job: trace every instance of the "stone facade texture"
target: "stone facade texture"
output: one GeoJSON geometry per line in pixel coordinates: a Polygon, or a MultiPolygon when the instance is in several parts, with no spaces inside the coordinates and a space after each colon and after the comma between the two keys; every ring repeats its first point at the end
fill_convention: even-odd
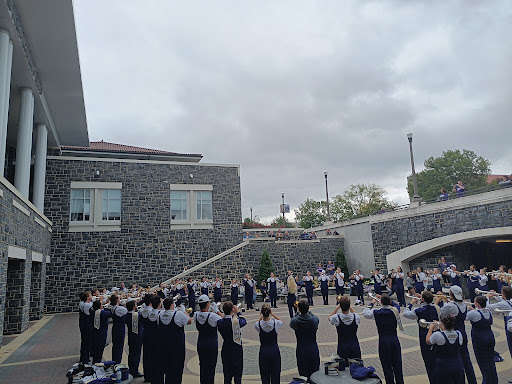
{"type": "Polygon", "coordinates": [[[206,266],[190,275],[198,282],[205,276],[211,280],[218,276],[223,280],[225,285],[223,293],[229,295],[229,285],[232,279],[236,279],[240,282],[247,272],[254,278],[256,278],[263,252],[267,250],[273,263],[275,273],[282,281],[286,279],[288,270],[292,270],[297,277],[302,278],[309,269],[314,276],[319,262],[325,267],[330,259],[334,263],[338,249],[343,249],[344,243],[341,237],[329,239],[322,239],[318,242],[308,241],[287,242],[271,241],[249,241],[248,245],[206,266]]]}
{"type": "Polygon", "coordinates": [[[76,310],[77,295],[84,290],[118,285],[121,281],[154,285],[182,271],[185,266],[193,266],[229,249],[242,241],[240,176],[237,166],[214,166],[189,163],[180,164],[106,161],[88,161],[50,158],[47,162],[47,177],[45,201],[45,213],[53,222],[52,245],[52,261],[46,271],[48,280],[46,306],[48,313],[76,310]],[[90,182],[122,182],[121,230],[108,232],[69,232],[71,181],[90,182]],[[204,184],[213,186],[213,229],[176,230],[171,227],[170,208],[170,184],[204,184]]]}
{"type": "MultiPolygon", "coordinates": [[[[42,221],[40,217],[24,203],[2,183],[0,184],[0,212],[0,328],[5,331],[0,333],[0,346],[3,333],[16,333],[21,332],[27,328],[30,315],[31,301],[31,284],[32,266],[40,271],[41,279],[40,290],[37,294],[41,303],[44,299],[45,294],[44,287],[45,263],[32,262],[32,251],[43,255],[44,260],[50,253],[51,234],[49,230],[49,226],[46,222],[44,228],[34,220],[42,221]],[[8,251],[10,245],[26,250],[26,260],[8,260],[8,251]],[[28,216],[12,204],[14,200],[29,212],[28,216]]],[[[42,313],[42,309],[38,310],[42,313]]]]}
{"type": "Polygon", "coordinates": [[[487,204],[460,209],[448,210],[441,213],[430,214],[375,223],[372,224],[372,236],[376,267],[387,271],[386,256],[390,253],[421,242],[449,235],[473,230],[512,226],[512,202],[506,201],[497,203],[487,204]]]}

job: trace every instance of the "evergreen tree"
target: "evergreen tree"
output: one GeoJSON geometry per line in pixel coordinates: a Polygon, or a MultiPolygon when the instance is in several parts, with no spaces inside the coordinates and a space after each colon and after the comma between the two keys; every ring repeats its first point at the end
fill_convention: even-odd
{"type": "Polygon", "coordinates": [[[257,276],[257,280],[258,286],[263,280],[265,281],[269,278],[271,273],[274,272],[274,267],[271,259],[269,254],[267,250],[264,250],[262,256],[257,276]]]}
{"type": "Polygon", "coordinates": [[[335,264],[336,268],[340,268],[343,273],[344,273],[346,279],[347,277],[348,279],[349,273],[348,268],[345,257],[344,252],[340,247],[337,252],[335,260],[335,264]]]}

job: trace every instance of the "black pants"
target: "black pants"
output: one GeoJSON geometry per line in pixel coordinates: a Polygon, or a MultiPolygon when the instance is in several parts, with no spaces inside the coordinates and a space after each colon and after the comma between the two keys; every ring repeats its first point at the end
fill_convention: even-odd
{"type": "Polygon", "coordinates": [[[297,309],[295,308],[294,304],[297,299],[295,294],[292,294],[288,293],[287,299],[287,303],[289,311],[289,314],[291,318],[297,313],[297,309]]]}

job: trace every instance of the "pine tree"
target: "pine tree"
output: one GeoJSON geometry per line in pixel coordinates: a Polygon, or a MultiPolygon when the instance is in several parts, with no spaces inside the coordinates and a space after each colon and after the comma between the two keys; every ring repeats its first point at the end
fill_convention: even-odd
{"type": "Polygon", "coordinates": [[[274,267],[271,259],[269,254],[267,250],[264,250],[262,256],[257,276],[258,285],[259,283],[260,285],[261,281],[265,281],[269,278],[271,273],[274,272],[274,267]]]}
{"type": "Polygon", "coordinates": [[[335,264],[336,268],[341,268],[341,270],[345,275],[345,277],[348,277],[349,275],[348,267],[346,261],[343,249],[339,248],[336,255],[335,264]]]}

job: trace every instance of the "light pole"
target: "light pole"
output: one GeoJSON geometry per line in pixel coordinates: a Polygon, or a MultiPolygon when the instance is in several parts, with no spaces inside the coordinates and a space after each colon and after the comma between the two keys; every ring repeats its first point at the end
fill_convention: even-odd
{"type": "Polygon", "coordinates": [[[421,201],[421,197],[419,196],[418,191],[416,175],[414,163],[412,144],[412,138],[413,134],[408,132],[407,136],[409,143],[412,172],[413,182],[413,197],[411,198],[411,202],[419,203],[421,201]]]}
{"type": "Polygon", "coordinates": [[[253,220],[253,209],[254,208],[250,207],[250,215],[251,223],[253,220]]]}
{"type": "Polygon", "coordinates": [[[284,194],[285,196],[284,192],[281,193],[282,197],[282,207],[283,223],[283,228],[285,228],[285,205],[284,194]]]}
{"type": "Polygon", "coordinates": [[[328,172],[326,171],[324,171],[325,182],[326,194],[326,203],[327,213],[326,220],[327,222],[331,221],[330,214],[329,202],[328,191],[328,172]]]}

